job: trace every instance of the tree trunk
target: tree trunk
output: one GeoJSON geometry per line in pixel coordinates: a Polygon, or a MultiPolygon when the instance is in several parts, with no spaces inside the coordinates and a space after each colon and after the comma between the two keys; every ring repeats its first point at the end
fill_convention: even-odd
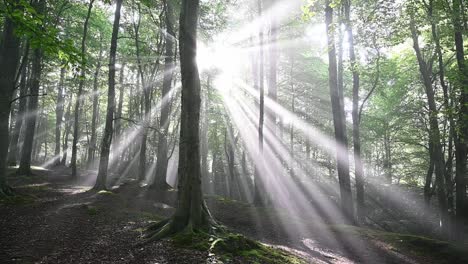
{"type": "Polygon", "coordinates": [[[101,145],[101,149],[99,167],[96,182],[93,188],[95,190],[106,190],[107,172],[108,168],[110,151],[112,140],[114,115],[115,109],[115,80],[116,70],[115,66],[116,62],[117,44],[120,21],[121,13],[120,15],[123,0],[117,0],[116,3],[111,41],[109,57],[108,90],[108,95],[106,116],[104,132],[101,145]]]}
{"type": "Polygon", "coordinates": [[[62,120],[63,122],[64,106],[65,101],[64,98],[64,84],[65,72],[65,68],[63,65],[60,72],[60,78],[57,91],[56,114],[55,140],[55,150],[54,154],[55,154],[53,165],[56,166],[60,164],[60,154],[61,138],[62,120]]]}
{"type": "Polygon", "coordinates": [[[10,140],[8,162],[9,166],[16,166],[19,154],[18,152],[19,148],[19,138],[25,115],[27,106],[27,100],[26,95],[28,91],[27,81],[28,69],[27,64],[28,66],[29,49],[29,41],[26,40],[23,57],[23,65],[21,69],[20,87],[18,112],[16,116],[14,129],[10,140]]]}
{"type": "Polygon", "coordinates": [[[411,18],[410,25],[413,42],[413,47],[415,51],[417,58],[422,79],[427,97],[429,110],[429,127],[430,125],[429,138],[433,144],[433,154],[435,165],[435,170],[437,190],[439,205],[441,224],[443,235],[448,235],[450,231],[448,213],[447,209],[448,207],[444,174],[445,176],[445,165],[441,142],[441,138],[438,123],[437,115],[438,111],[435,99],[434,90],[432,86],[431,74],[426,62],[423,57],[419,46],[418,37],[413,18],[411,18]]]}
{"type": "Polygon", "coordinates": [[[340,187],[341,201],[341,205],[344,216],[347,218],[346,221],[354,222],[354,212],[351,188],[349,171],[348,148],[345,119],[343,100],[340,95],[337,78],[337,67],[335,45],[333,19],[333,10],[330,5],[330,1],[327,1],[325,9],[325,21],[327,34],[328,44],[329,72],[329,82],[335,135],[337,155],[336,158],[339,183],[340,187]]]}
{"type": "MultiPolygon", "coordinates": [[[[63,148],[62,146],[63,151],[63,155],[62,157],[61,164],[65,166],[66,164],[67,157],[68,151],[68,146],[69,136],[72,124],[69,122],[68,121],[65,125],[65,132],[63,143],[63,148]]],[[[71,116],[71,110],[73,99],[73,95],[71,92],[70,96],[70,100],[68,104],[67,111],[65,114],[65,120],[70,120],[71,116]]]]}
{"type": "Polygon", "coordinates": [[[455,155],[456,159],[456,174],[455,178],[456,184],[456,214],[459,219],[468,217],[466,193],[467,158],[468,148],[467,146],[468,142],[468,67],[466,64],[464,51],[462,17],[462,0],[453,0],[453,21],[455,32],[454,36],[455,40],[456,56],[459,73],[459,86],[461,91],[459,100],[460,106],[458,117],[458,132],[456,144],[456,151],[455,155]]]}
{"type": "MultiPolygon", "coordinates": [[[[139,18],[136,24],[134,22],[135,42],[136,51],[138,67],[139,79],[141,83],[144,98],[143,99],[144,113],[142,119],[142,129],[139,160],[138,179],[140,182],[145,180],[146,174],[146,145],[148,134],[148,126],[151,113],[150,111],[151,101],[150,95],[151,91],[149,86],[147,86],[140,55],[140,42],[139,38],[140,18],[139,18]]],[[[140,9],[140,5],[138,5],[138,9],[140,9]]]]}
{"type": "Polygon", "coordinates": [[[157,239],[180,231],[209,230],[214,222],[203,200],[201,186],[200,150],[199,145],[200,91],[200,83],[196,61],[196,41],[198,21],[199,4],[199,0],[183,0],[180,17],[180,30],[179,43],[181,70],[182,79],[181,120],[179,148],[178,187],[177,208],[173,216],[170,220],[161,222],[158,227],[162,227],[151,239],[157,239]]]}
{"type": "MultiPolygon", "coordinates": [[[[278,35],[278,22],[276,16],[270,16],[269,46],[269,59],[268,90],[268,98],[272,100],[270,101],[277,102],[277,75],[278,53],[278,47],[277,43],[278,35]]],[[[267,126],[271,131],[275,136],[277,131],[277,126],[276,122],[277,116],[273,109],[268,108],[268,122],[267,126]]],[[[276,0],[269,0],[270,9],[272,8],[276,2],[276,0]]]]}
{"type": "MultiPolygon", "coordinates": [[[[258,141],[259,157],[260,163],[263,163],[263,141],[264,111],[264,69],[263,32],[263,25],[261,25],[259,35],[260,48],[259,65],[259,91],[260,95],[259,102],[259,114],[258,137],[258,141]]],[[[257,164],[255,168],[255,172],[254,183],[255,187],[254,202],[255,205],[261,205],[265,204],[265,183],[262,179],[261,173],[259,170],[258,166],[262,167],[262,164],[257,164]]],[[[262,4],[262,0],[258,0],[258,5],[259,17],[262,17],[262,11],[263,7],[262,4]]]]}
{"type": "Polygon", "coordinates": [[[72,147],[71,165],[72,171],[72,179],[76,179],[78,177],[77,166],[77,156],[79,133],[79,125],[80,121],[79,118],[80,106],[83,99],[83,89],[86,76],[86,68],[85,61],[86,43],[88,28],[88,24],[92,9],[94,0],[90,0],[88,7],[87,15],[85,19],[84,24],[83,35],[81,43],[81,53],[80,70],[79,83],[76,101],[75,107],[74,118],[74,125],[72,147]]]}
{"type": "MultiPolygon", "coordinates": [[[[30,92],[31,94],[28,101],[28,113],[26,119],[25,117],[26,125],[25,136],[23,144],[19,168],[17,173],[20,175],[31,175],[31,162],[36,125],[36,122],[38,114],[38,101],[39,95],[40,81],[42,70],[42,50],[39,48],[34,48],[33,52],[31,82],[30,92]]],[[[46,1],[42,0],[39,4],[38,10],[42,10],[44,7],[46,1]]]]}
{"type": "Polygon", "coordinates": [[[364,182],[363,178],[364,174],[363,166],[361,156],[360,127],[359,108],[360,99],[359,95],[360,83],[360,76],[357,67],[357,61],[355,53],[353,30],[350,16],[351,0],[347,0],[344,5],[346,21],[346,26],[348,34],[349,55],[353,79],[353,105],[352,109],[353,129],[353,138],[354,158],[355,170],[356,192],[356,212],[357,221],[362,223],[365,219],[364,188],[364,182]]]}
{"type": "Polygon", "coordinates": [[[98,103],[99,95],[98,97],[99,83],[99,79],[101,67],[101,61],[103,57],[102,39],[102,35],[100,35],[100,48],[98,60],[94,74],[93,91],[92,95],[93,101],[92,111],[91,130],[90,145],[89,143],[88,156],[87,165],[88,169],[94,168],[95,164],[95,156],[97,144],[97,137],[96,128],[98,112],[98,103]]]}
{"type": "MultiPolygon", "coordinates": [[[[15,85],[15,76],[19,61],[19,40],[15,33],[15,24],[6,14],[3,26],[3,31],[0,54],[0,196],[11,195],[11,190],[7,184],[6,174],[9,139],[9,119],[12,93],[13,93],[15,85]]],[[[14,1],[13,7],[15,8],[16,1],[14,1]]]]}
{"type": "Polygon", "coordinates": [[[425,203],[428,209],[430,206],[430,200],[432,196],[432,186],[431,188],[434,169],[434,163],[433,148],[433,144],[430,140],[429,143],[429,150],[428,148],[429,156],[429,165],[425,180],[424,191],[424,197],[425,203]]]}
{"type": "Polygon", "coordinates": [[[158,138],[158,149],[155,176],[155,180],[153,184],[154,187],[160,189],[166,189],[169,187],[166,181],[167,168],[168,162],[168,146],[167,137],[169,132],[170,116],[170,93],[173,75],[174,65],[173,61],[174,53],[174,48],[175,32],[173,24],[174,19],[173,18],[174,10],[172,1],[168,0],[164,1],[166,30],[165,41],[165,57],[164,72],[162,92],[162,97],[160,119],[160,126],[161,132],[158,138]]]}

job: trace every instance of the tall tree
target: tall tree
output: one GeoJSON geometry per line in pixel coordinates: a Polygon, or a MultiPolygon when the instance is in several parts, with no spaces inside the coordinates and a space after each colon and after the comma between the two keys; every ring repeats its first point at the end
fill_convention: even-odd
{"type": "Polygon", "coordinates": [[[449,233],[449,221],[447,209],[448,207],[444,174],[445,176],[445,164],[438,121],[437,117],[438,111],[435,99],[435,93],[432,84],[431,69],[423,57],[422,52],[419,45],[418,34],[413,16],[415,15],[411,13],[410,27],[413,43],[413,47],[418,61],[421,77],[425,90],[429,112],[429,139],[433,145],[432,153],[432,157],[434,160],[435,171],[438,199],[442,231],[445,235],[449,233]]]}
{"type": "Polygon", "coordinates": [[[199,138],[200,104],[201,104],[200,91],[200,82],[197,63],[196,65],[197,41],[197,32],[199,8],[199,0],[183,0],[180,14],[179,45],[182,82],[181,115],[179,150],[178,185],[177,208],[173,216],[169,220],[162,221],[151,228],[151,230],[157,230],[152,235],[150,239],[158,239],[184,230],[189,232],[195,230],[210,230],[214,222],[203,199],[201,185],[200,149],[199,138]]]}
{"type": "Polygon", "coordinates": [[[452,17],[454,28],[455,48],[457,64],[459,72],[459,80],[458,87],[460,87],[460,94],[459,103],[460,107],[458,115],[458,132],[456,144],[456,174],[455,178],[456,184],[456,202],[457,216],[464,217],[468,216],[467,208],[466,189],[467,162],[468,146],[468,66],[466,65],[463,32],[465,30],[462,23],[463,19],[463,9],[462,0],[453,0],[453,13],[452,17]]]}
{"type": "Polygon", "coordinates": [[[74,125],[72,147],[71,165],[72,173],[72,178],[75,179],[78,177],[77,166],[77,157],[79,133],[79,123],[80,125],[79,115],[81,108],[81,103],[83,100],[83,92],[84,84],[86,76],[86,44],[88,29],[89,20],[93,6],[94,0],[90,0],[86,17],[84,22],[82,39],[81,42],[81,49],[80,72],[78,90],[76,100],[74,116],[74,125]]]}
{"type": "Polygon", "coordinates": [[[361,157],[360,127],[359,107],[360,101],[359,93],[360,85],[360,79],[354,45],[353,27],[351,21],[351,0],[346,0],[344,4],[345,18],[346,28],[348,35],[348,42],[350,63],[353,79],[352,101],[353,103],[352,111],[353,127],[353,137],[354,159],[355,176],[356,186],[356,206],[357,220],[361,223],[364,219],[364,184],[363,180],[364,172],[361,157]]]}
{"type": "MultiPolygon", "coordinates": [[[[28,102],[28,113],[25,119],[26,124],[25,137],[24,139],[18,174],[23,175],[31,175],[31,162],[33,149],[34,137],[36,126],[36,122],[38,114],[38,101],[40,85],[40,80],[42,72],[42,61],[43,51],[41,47],[34,47],[33,52],[32,64],[31,69],[31,80],[30,95],[28,102]]],[[[37,12],[40,14],[44,13],[46,4],[45,0],[40,0],[37,4],[37,12]]],[[[45,30],[42,26],[41,31],[45,30]]]]}
{"type": "MultiPolygon", "coordinates": [[[[11,189],[8,187],[6,179],[7,158],[9,141],[9,120],[11,103],[11,99],[15,85],[15,76],[19,61],[19,40],[15,33],[15,24],[7,13],[4,20],[2,40],[0,48],[0,196],[11,194],[11,189]]],[[[17,10],[19,1],[6,1],[5,4],[13,10],[17,10]]]]}
{"type": "Polygon", "coordinates": [[[173,76],[174,66],[174,43],[175,38],[174,21],[174,14],[173,1],[169,0],[164,0],[166,32],[165,35],[165,52],[162,94],[161,110],[159,123],[161,132],[158,138],[158,148],[154,182],[153,186],[160,189],[166,189],[168,186],[166,179],[168,159],[168,141],[167,139],[169,131],[170,117],[170,93],[173,76]]]}
{"type": "MultiPolygon", "coordinates": [[[[264,120],[264,46],[263,48],[264,42],[263,23],[261,21],[259,31],[259,71],[258,81],[259,93],[259,113],[258,136],[258,147],[260,159],[260,162],[263,162],[263,154],[264,120]]],[[[262,179],[261,172],[258,167],[258,166],[262,167],[262,164],[258,165],[255,168],[255,178],[254,176],[255,186],[254,203],[257,205],[261,205],[265,203],[264,182],[262,179]]],[[[263,0],[257,0],[259,16],[263,22],[262,12],[263,6],[263,0]]]]}
{"type": "Polygon", "coordinates": [[[105,126],[101,146],[100,160],[97,178],[93,189],[98,190],[106,190],[107,174],[111,145],[112,141],[115,106],[115,81],[116,69],[115,67],[116,63],[117,45],[119,28],[120,24],[121,10],[123,0],[116,0],[116,7],[114,15],[114,19],[111,40],[109,57],[108,84],[108,91],[107,106],[105,126]]]}
{"type": "Polygon", "coordinates": [[[95,156],[97,144],[97,137],[96,128],[98,112],[98,97],[99,99],[98,93],[99,79],[101,68],[101,62],[103,55],[102,34],[100,34],[99,41],[100,45],[99,46],[99,54],[97,63],[96,68],[94,73],[93,90],[92,95],[93,101],[92,110],[91,131],[90,142],[88,150],[88,156],[87,167],[89,168],[94,167],[95,163],[95,156]]]}
{"type": "MultiPolygon", "coordinates": [[[[135,44],[137,59],[137,64],[138,73],[142,87],[143,95],[143,106],[144,112],[142,120],[142,130],[140,148],[139,162],[138,173],[138,181],[145,181],[146,171],[146,164],[147,160],[146,156],[148,132],[149,121],[151,113],[150,109],[151,105],[151,91],[150,87],[146,83],[146,79],[144,75],[143,65],[141,58],[140,39],[139,35],[140,31],[140,25],[141,19],[139,15],[137,21],[134,21],[133,26],[135,37],[135,44]]],[[[141,9],[140,4],[137,4],[138,10],[140,13],[141,9]]]]}
{"type": "Polygon", "coordinates": [[[27,81],[29,57],[29,52],[30,48],[29,43],[26,39],[24,46],[22,66],[20,70],[21,72],[20,84],[19,89],[20,89],[19,96],[18,111],[16,116],[14,129],[11,135],[9,148],[8,161],[9,166],[16,166],[17,164],[19,145],[19,138],[24,119],[25,114],[27,106],[27,94],[28,90],[27,81]]]}
{"type": "Polygon", "coordinates": [[[336,157],[339,185],[340,187],[341,203],[342,210],[344,215],[348,221],[354,221],[354,212],[351,188],[349,171],[348,144],[346,130],[346,124],[342,94],[340,95],[337,78],[337,66],[335,44],[335,32],[333,22],[333,9],[329,0],[327,0],[325,8],[325,21],[327,36],[329,65],[328,69],[329,73],[329,84],[331,100],[336,146],[336,157]]]}
{"type": "Polygon", "coordinates": [[[62,122],[63,120],[65,99],[64,96],[64,88],[65,70],[66,70],[64,66],[62,66],[60,72],[60,78],[59,83],[57,88],[56,115],[55,139],[55,152],[54,163],[53,163],[55,166],[60,164],[60,156],[61,136],[62,122]]]}

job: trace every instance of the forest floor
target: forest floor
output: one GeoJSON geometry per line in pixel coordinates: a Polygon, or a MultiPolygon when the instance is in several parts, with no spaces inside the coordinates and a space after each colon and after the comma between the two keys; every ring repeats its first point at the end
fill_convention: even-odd
{"type": "MultiPolygon", "coordinates": [[[[163,195],[158,195],[131,182],[110,191],[97,193],[88,191],[90,187],[80,184],[71,184],[69,180],[70,173],[67,168],[52,170],[34,170],[35,175],[30,177],[11,176],[10,183],[19,193],[16,199],[0,201],[0,263],[220,263],[218,256],[206,252],[177,247],[170,239],[143,245],[138,244],[142,239],[142,232],[147,225],[171,215],[174,210],[175,191],[169,191],[163,195]]],[[[277,219],[278,212],[268,208],[258,208],[236,201],[211,196],[206,198],[214,217],[231,230],[303,258],[305,263],[468,263],[468,245],[456,245],[428,238],[347,226],[314,224],[314,219],[301,219],[297,217],[290,217],[287,224],[277,219]]],[[[229,263],[246,263],[248,260],[234,256],[229,263]]]]}

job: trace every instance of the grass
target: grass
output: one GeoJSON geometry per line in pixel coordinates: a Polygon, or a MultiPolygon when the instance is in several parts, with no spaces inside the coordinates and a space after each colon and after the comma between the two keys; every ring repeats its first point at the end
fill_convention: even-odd
{"type": "Polygon", "coordinates": [[[346,235],[357,235],[368,239],[381,241],[391,246],[393,250],[406,254],[409,254],[417,257],[430,259],[442,264],[463,263],[468,263],[468,245],[461,245],[435,239],[415,235],[387,232],[363,228],[343,225],[338,225],[334,226],[331,226],[331,231],[343,233],[346,235]]]}
{"type": "Polygon", "coordinates": [[[243,262],[250,263],[286,264],[298,264],[305,263],[305,261],[293,255],[282,250],[267,246],[238,234],[226,232],[219,235],[212,235],[202,232],[192,232],[188,233],[179,233],[172,237],[173,244],[177,247],[186,248],[201,251],[208,252],[208,254],[217,256],[221,261],[228,262],[234,258],[241,258],[243,262]]]}
{"type": "Polygon", "coordinates": [[[32,195],[28,195],[16,194],[16,195],[0,198],[0,204],[7,205],[27,205],[31,204],[35,202],[37,198],[36,197],[32,195]]]}

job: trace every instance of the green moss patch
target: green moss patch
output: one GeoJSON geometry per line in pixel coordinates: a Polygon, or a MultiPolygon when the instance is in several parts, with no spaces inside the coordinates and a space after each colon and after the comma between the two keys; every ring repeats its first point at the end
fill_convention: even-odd
{"type": "Polygon", "coordinates": [[[267,246],[238,234],[230,233],[224,233],[216,235],[212,235],[202,232],[191,232],[189,233],[179,233],[172,237],[173,244],[177,247],[185,248],[207,252],[211,255],[217,256],[220,260],[228,262],[234,258],[239,258],[243,260],[243,262],[250,263],[289,264],[287,263],[295,264],[306,263],[305,261],[282,250],[267,246]]]}
{"type": "Polygon", "coordinates": [[[96,207],[92,206],[88,206],[87,205],[86,210],[88,214],[88,215],[93,216],[97,215],[99,213],[99,209],[96,207]]]}
{"type": "Polygon", "coordinates": [[[9,205],[26,205],[31,204],[35,202],[37,198],[35,196],[29,195],[25,195],[18,194],[11,196],[7,196],[0,198],[0,204],[9,205]]]}

